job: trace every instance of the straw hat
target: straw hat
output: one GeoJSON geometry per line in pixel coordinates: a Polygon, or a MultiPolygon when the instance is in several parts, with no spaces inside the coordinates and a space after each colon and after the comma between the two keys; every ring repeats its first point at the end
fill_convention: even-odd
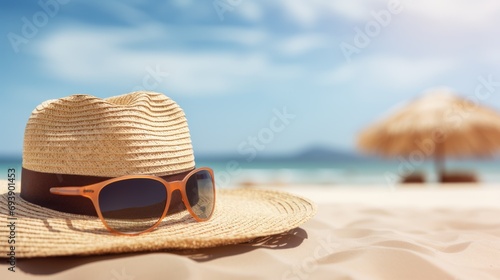
{"type": "MultiPolygon", "coordinates": [[[[15,192],[15,235],[16,257],[30,257],[98,254],[149,251],[172,249],[193,249],[245,242],[260,237],[282,233],[298,226],[313,216],[316,210],[315,205],[306,199],[282,192],[248,189],[218,190],[215,211],[211,219],[205,222],[196,222],[185,210],[168,215],[154,231],[136,236],[114,235],[107,230],[91,208],[90,200],[83,197],[63,197],[49,194],[48,189],[58,183],[79,182],[83,185],[90,180],[137,174],[178,177],[193,169],[195,165],[189,131],[184,113],[174,101],[162,94],[151,92],[134,92],[124,95],[103,99],[87,95],[74,95],[64,98],[44,102],[34,110],[26,126],[23,155],[23,170],[20,192],[15,192]]],[[[6,221],[9,217],[8,200],[12,195],[3,188],[0,198],[0,219],[6,221]]],[[[0,235],[9,236],[9,227],[0,227],[0,235]]]]}

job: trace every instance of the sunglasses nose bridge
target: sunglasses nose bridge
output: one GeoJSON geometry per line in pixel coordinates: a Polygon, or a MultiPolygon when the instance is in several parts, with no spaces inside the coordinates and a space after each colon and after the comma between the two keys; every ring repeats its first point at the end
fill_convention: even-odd
{"type": "Polygon", "coordinates": [[[176,191],[174,190],[179,190],[182,194],[182,188],[183,186],[182,181],[171,181],[173,182],[169,182],[170,187],[172,192],[176,191]]]}
{"type": "MultiPolygon", "coordinates": [[[[182,181],[170,181],[172,182],[168,182],[171,192],[172,200],[175,195],[176,191],[178,191],[177,197],[180,199],[177,204],[179,204],[176,206],[178,207],[182,207],[181,204],[184,204],[185,210],[189,205],[189,204],[185,197],[184,191],[183,189],[184,185],[182,181]]],[[[173,206],[177,203],[174,202],[170,207],[177,207],[173,206]]],[[[177,211],[173,208],[172,208],[172,211],[177,211]]]]}

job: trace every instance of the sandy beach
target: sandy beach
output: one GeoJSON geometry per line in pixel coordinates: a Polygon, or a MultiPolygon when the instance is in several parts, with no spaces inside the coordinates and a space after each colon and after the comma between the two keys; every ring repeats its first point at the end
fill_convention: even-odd
{"type": "Polygon", "coordinates": [[[390,189],[369,187],[281,186],[260,186],[266,189],[280,189],[309,198],[318,204],[318,214],[304,225],[281,235],[263,238],[248,243],[208,249],[82,257],[66,257],[19,259],[15,273],[7,271],[7,263],[1,263],[1,279],[158,279],[159,275],[180,279],[388,279],[500,279],[500,189],[493,186],[468,187],[431,185],[423,187],[410,187],[390,189]]]}

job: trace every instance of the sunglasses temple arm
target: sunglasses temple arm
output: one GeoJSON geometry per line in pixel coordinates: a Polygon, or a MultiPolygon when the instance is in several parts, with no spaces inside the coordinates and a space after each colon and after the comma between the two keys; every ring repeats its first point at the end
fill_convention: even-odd
{"type": "Polygon", "coordinates": [[[78,196],[82,195],[82,191],[83,191],[82,187],[54,187],[50,188],[50,193],[58,195],[77,196],[78,196]]]}

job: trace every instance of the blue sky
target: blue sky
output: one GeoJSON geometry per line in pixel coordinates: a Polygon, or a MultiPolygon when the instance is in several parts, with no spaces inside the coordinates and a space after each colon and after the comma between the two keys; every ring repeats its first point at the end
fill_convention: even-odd
{"type": "MultiPolygon", "coordinates": [[[[0,155],[20,155],[25,124],[32,110],[43,101],[83,92],[104,98],[140,89],[162,92],[178,102],[187,114],[195,150],[198,154],[235,153],[253,137],[265,136],[265,143],[260,142],[259,154],[277,154],[292,153],[313,145],[321,145],[337,149],[354,150],[357,133],[394,106],[417,96],[427,88],[442,85],[449,86],[465,96],[474,94],[480,76],[500,81],[499,65],[500,59],[500,3],[494,0],[460,1],[445,0],[399,1],[360,0],[342,1],[298,0],[276,1],[225,0],[207,1],[182,0],[170,1],[94,1],[60,0],[20,1],[0,1],[0,50],[2,73],[0,110],[2,115],[1,123],[0,155]],[[270,123],[280,110],[294,116],[285,127],[269,136],[270,123]],[[347,57],[345,51],[347,45],[357,50],[347,57]]],[[[484,103],[500,109],[500,86],[484,103]]]]}

